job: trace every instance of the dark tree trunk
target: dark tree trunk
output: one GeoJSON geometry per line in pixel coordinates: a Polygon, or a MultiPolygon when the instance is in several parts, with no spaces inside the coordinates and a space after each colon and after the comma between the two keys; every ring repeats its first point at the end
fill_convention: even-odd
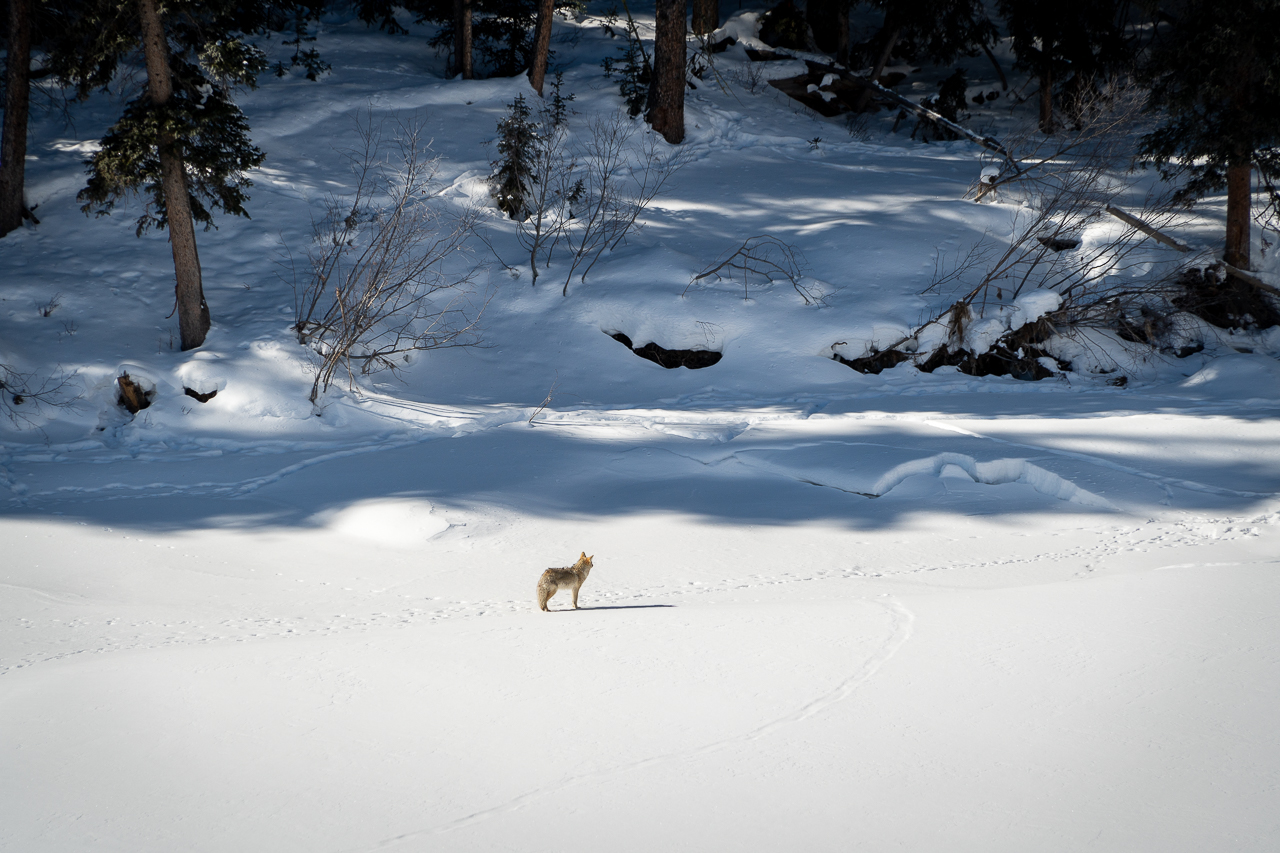
{"type": "Polygon", "coordinates": [[[554,0],[539,0],[537,19],[535,29],[535,38],[532,65],[529,70],[530,83],[539,96],[543,96],[543,90],[549,54],[549,48],[554,10],[554,0]]]}
{"type": "Polygon", "coordinates": [[[1247,161],[1242,164],[1229,166],[1227,173],[1227,203],[1226,240],[1224,258],[1227,264],[1248,272],[1250,268],[1252,165],[1247,161]]]}
{"type": "Polygon", "coordinates": [[[660,133],[671,144],[679,144],[684,139],[684,103],[686,51],[685,9],[684,0],[657,0],[655,15],[655,36],[652,81],[650,91],[648,120],[654,130],[660,133]]]}
{"type": "Polygon", "coordinates": [[[707,35],[719,27],[719,0],[692,0],[692,17],[691,24],[693,33],[700,35],[707,35]]]}
{"type": "Polygon", "coordinates": [[[833,56],[837,51],[837,21],[840,9],[844,5],[842,0],[807,0],[805,8],[805,18],[813,34],[814,42],[818,49],[833,56]]]}
{"type": "Polygon", "coordinates": [[[849,0],[839,0],[835,22],[836,33],[835,58],[838,63],[848,66],[850,59],[850,4],[849,0]]]}
{"type": "Polygon", "coordinates": [[[473,79],[472,36],[472,0],[454,0],[454,48],[456,67],[455,72],[461,74],[464,79],[473,79]]]}
{"type": "MultiPolygon", "coordinates": [[[[203,295],[201,275],[182,153],[171,135],[161,134],[157,141],[169,237],[175,267],[177,312],[182,351],[199,347],[204,341],[211,324],[209,310],[203,295]]],[[[165,106],[172,94],[172,84],[166,35],[154,0],[138,0],[138,4],[147,72],[149,98],[155,106],[165,106]]]]}
{"type": "Polygon", "coordinates": [[[1039,128],[1042,133],[1049,135],[1055,133],[1055,125],[1053,111],[1053,96],[1054,76],[1051,64],[1046,60],[1039,75],[1040,87],[1039,110],[1039,128]]]}
{"type": "MultiPolygon", "coordinates": [[[[871,80],[877,82],[890,58],[901,32],[900,28],[895,26],[892,30],[888,29],[887,20],[885,29],[886,40],[872,72],[871,80]]],[[[864,88],[857,103],[856,112],[864,112],[870,104],[873,89],[864,88]]]]}
{"type": "Polygon", "coordinates": [[[8,28],[9,34],[6,69],[6,89],[3,131],[0,141],[0,237],[21,226],[25,210],[24,201],[24,179],[30,87],[30,60],[32,0],[10,0],[8,28]]]}
{"type": "Polygon", "coordinates": [[[1007,78],[998,60],[987,45],[983,43],[982,49],[995,70],[1001,82],[1002,91],[1007,91],[1009,87],[1007,78]]]}

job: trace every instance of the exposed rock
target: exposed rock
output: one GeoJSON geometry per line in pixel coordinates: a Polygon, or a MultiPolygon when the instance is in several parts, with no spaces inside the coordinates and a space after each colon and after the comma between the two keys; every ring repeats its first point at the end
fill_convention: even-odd
{"type": "Polygon", "coordinates": [[[189,387],[184,387],[184,393],[188,396],[193,398],[201,403],[206,403],[218,393],[217,389],[204,393],[198,392],[189,387]]]}
{"type": "Polygon", "coordinates": [[[667,369],[672,369],[683,366],[689,369],[701,369],[718,363],[722,357],[722,352],[708,350],[666,349],[652,342],[638,348],[634,347],[630,338],[622,332],[608,333],[614,339],[622,343],[639,356],[654,362],[667,369]]]}
{"type": "Polygon", "coordinates": [[[856,359],[848,359],[837,353],[833,353],[832,359],[848,366],[857,371],[866,374],[880,374],[884,369],[889,369],[911,358],[911,354],[892,349],[877,351],[856,359]]]}

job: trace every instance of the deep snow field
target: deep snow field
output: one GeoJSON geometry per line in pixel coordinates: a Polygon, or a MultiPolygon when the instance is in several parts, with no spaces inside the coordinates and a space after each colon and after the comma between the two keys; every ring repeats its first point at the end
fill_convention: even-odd
{"type": "MultiPolygon", "coordinates": [[[[1078,371],[1036,383],[901,367],[864,376],[829,358],[889,341],[955,296],[928,292],[936,254],[1009,233],[1017,202],[977,205],[963,198],[984,162],[970,143],[914,143],[881,112],[861,140],[770,90],[747,92],[741,46],[718,59],[730,91],[707,85],[687,94],[688,164],[643,217],[644,227],[562,297],[563,266],[531,288],[513,232],[486,195],[495,125],[526,79],[447,80],[420,27],[398,38],[334,17],[316,43],[334,71],[319,81],[270,77],[240,98],[268,162],[253,178],[251,221],[224,219],[198,237],[214,327],[204,348],[179,353],[171,308],[172,265],[164,234],[133,237],[134,205],[100,220],[79,213],[80,162],[119,107],[108,97],[33,122],[28,192],[43,222],[0,240],[0,362],[43,376],[69,374],[74,408],[45,408],[22,430],[0,421],[0,850],[58,851],[338,853],[342,851],[1275,851],[1280,838],[1280,333],[1219,341],[1182,360],[1094,339],[1078,371]],[[309,403],[313,362],[288,329],[295,308],[285,245],[301,258],[325,195],[351,186],[340,150],[354,144],[356,114],[423,122],[449,206],[480,205],[482,240],[471,244],[486,347],[422,353],[397,378],[381,373],[309,403]],[[715,258],[755,234],[772,234],[800,248],[826,304],[808,307],[790,286],[684,288],[715,258]],[[635,342],[722,350],[723,361],[704,370],[661,369],[603,334],[622,331],[635,342]],[[571,564],[583,550],[595,560],[575,613],[563,592],[539,613],[533,589],[543,568],[571,564]],[[123,370],[156,387],[155,403],[132,419],[115,404],[115,379],[123,370]],[[205,404],[182,394],[184,383],[219,393],[205,404]]],[[[554,47],[578,127],[622,103],[598,63],[617,49],[593,17],[556,23],[554,47]]],[[[1185,238],[1213,243],[1222,210],[1211,204],[1183,225],[1185,238]]],[[[972,122],[998,129],[1019,120],[1002,101],[972,122]]],[[[755,17],[747,12],[730,23],[743,36],[755,17]]],[[[993,71],[973,62],[975,91],[993,71]]]]}

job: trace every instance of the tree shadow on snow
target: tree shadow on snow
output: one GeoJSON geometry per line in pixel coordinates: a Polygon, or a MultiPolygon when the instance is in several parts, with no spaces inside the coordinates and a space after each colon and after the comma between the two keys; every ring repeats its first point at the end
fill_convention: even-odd
{"type": "Polygon", "coordinates": [[[1183,511],[1247,513],[1274,499],[1280,476],[1280,456],[1260,445],[1266,436],[1232,436],[1233,451],[1224,455],[1221,435],[1174,435],[1158,453],[1143,453],[1150,435],[1095,432],[1085,436],[1060,428],[997,440],[958,432],[919,421],[865,420],[774,431],[766,424],[721,441],[683,437],[621,424],[614,439],[602,423],[583,433],[572,428],[505,428],[397,447],[342,454],[299,451],[271,456],[232,455],[176,462],[135,460],[100,466],[69,466],[65,463],[9,463],[10,475],[28,488],[22,497],[0,505],[0,516],[64,520],[154,531],[204,529],[324,528],[344,513],[384,500],[419,503],[422,515],[464,522],[469,511],[500,511],[518,516],[583,520],[667,513],[731,525],[791,525],[819,521],[859,531],[893,527],[922,512],[965,516],[1005,514],[1154,514],[1183,511]]]}

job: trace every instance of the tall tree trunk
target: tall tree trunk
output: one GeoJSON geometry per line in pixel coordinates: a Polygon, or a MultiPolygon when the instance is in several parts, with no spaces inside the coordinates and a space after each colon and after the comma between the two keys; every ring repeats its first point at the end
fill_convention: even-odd
{"type": "Polygon", "coordinates": [[[700,35],[707,35],[719,27],[719,0],[692,0],[692,15],[691,26],[693,33],[700,35]]]}
{"type": "Polygon", "coordinates": [[[454,0],[454,23],[455,27],[454,44],[456,72],[461,74],[464,79],[473,79],[472,38],[472,0],[454,0]]]}
{"type": "Polygon", "coordinates": [[[809,0],[806,4],[806,20],[812,31],[814,42],[819,49],[834,56],[837,62],[847,65],[849,57],[849,20],[850,0],[809,0]]]}
{"type": "Polygon", "coordinates": [[[8,28],[9,35],[6,68],[6,89],[3,131],[0,137],[0,237],[21,226],[24,213],[24,180],[30,86],[30,60],[32,0],[10,0],[8,28]]]}
{"type": "MultiPolygon", "coordinates": [[[[890,58],[901,32],[900,27],[894,26],[890,31],[887,19],[884,30],[886,34],[886,40],[872,72],[871,80],[877,82],[890,58]]],[[[856,106],[856,112],[864,112],[870,104],[873,90],[869,87],[863,89],[856,106]]]]}
{"type": "Polygon", "coordinates": [[[836,34],[835,57],[837,62],[848,67],[850,59],[850,0],[839,0],[835,20],[836,34]]]}
{"type": "Polygon", "coordinates": [[[1051,60],[1045,59],[1039,76],[1040,86],[1039,111],[1039,128],[1042,133],[1049,135],[1055,133],[1055,125],[1053,113],[1053,94],[1054,78],[1051,60]]]}
{"type": "Polygon", "coordinates": [[[805,18],[813,34],[814,43],[820,51],[834,55],[837,50],[837,20],[842,0],[807,0],[805,7],[805,18]]]}
{"type": "Polygon", "coordinates": [[[998,60],[994,55],[988,45],[982,44],[981,48],[989,60],[997,74],[1001,83],[1002,91],[1007,91],[1009,87],[1007,78],[998,60]]]}
{"type": "Polygon", "coordinates": [[[1252,164],[1247,159],[1243,164],[1229,165],[1227,173],[1227,192],[1226,241],[1224,259],[1227,263],[1241,270],[1249,271],[1250,267],[1252,164]]]}
{"type": "Polygon", "coordinates": [[[686,55],[685,0],[657,0],[655,12],[655,37],[652,80],[649,101],[650,108],[647,118],[654,130],[662,134],[668,143],[677,144],[684,139],[684,102],[686,55]]]}
{"type": "MultiPolygon", "coordinates": [[[[171,134],[161,134],[157,142],[170,243],[175,266],[177,310],[182,351],[199,347],[204,341],[211,324],[209,310],[203,295],[200,267],[182,154],[171,134]]],[[[138,0],[150,100],[158,107],[164,106],[172,96],[172,84],[166,35],[154,0],[138,0]]]]}
{"type": "Polygon", "coordinates": [[[549,48],[554,10],[554,0],[539,0],[536,24],[533,58],[529,73],[530,83],[539,96],[543,96],[543,90],[549,55],[549,48]]]}

